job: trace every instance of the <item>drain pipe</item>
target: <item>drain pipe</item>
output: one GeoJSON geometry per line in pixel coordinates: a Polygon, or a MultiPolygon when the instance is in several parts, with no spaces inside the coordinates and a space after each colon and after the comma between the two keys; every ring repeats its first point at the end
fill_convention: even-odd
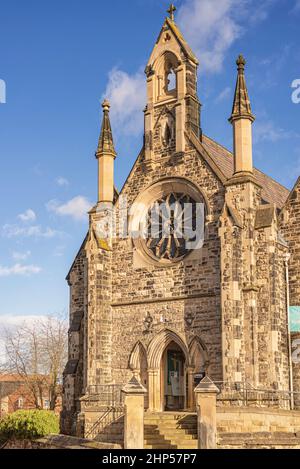
{"type": "Polygon", "coordinates": [[[290,314],[289,310],[290,306],[290,302],[289,281],[289,261],[291,256],[287,252],[284,258],[285,267],[286,285],[286,297],[287,313],[286,311],[287,317],[287,325],[288,343],[288,347],[289,369],[289,376],[290,398],[290,402],[291,410],[294,410],[294,402],[293,385],[293,381],[292,358],[291,336],[290,327],[290,314]]]}

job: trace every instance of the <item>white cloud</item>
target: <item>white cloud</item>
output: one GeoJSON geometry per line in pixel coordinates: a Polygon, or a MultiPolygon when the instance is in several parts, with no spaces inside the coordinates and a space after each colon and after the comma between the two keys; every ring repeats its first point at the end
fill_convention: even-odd
{"type": "Polygon", "coordinates": [[[117,68],[113,68],[109,74],[107,87],[103,96],[109,100],[111,105],[111,120],[116,133],[117,133],[120,128],[123,134],[132,135],[137,135],[143,130],[143,121],[142,114],[146,101],[146,78],[141,69],[136,73],[131,75],[117,68]]]}
{"type": "Polygon", "coordinates": [[[54,250],[53,255],[55,257],[60,257],[64,256],[65,250],[65,246],[61,245],[57,246],[56,247],[54,250]]]}
{"type": "Polygon", "coordinates": [[[67,179],[63,177],[57,177],[55,181],[57,185],[61,187],[65,187],[69,186],[69,182],[68,179],[67,179]]]}
{"type": "Polygon", "coordinates": [[[249,9],[247,12],[247,16],[249,13],[249,17],[250,23],[262,22],[268,18],[270,8],[279,0],[265,0],[261,2],[261,1],[258,2],[254,0],[250,1],[249,2],[249,9]]]}
{"type": "Polygon", "coordinates": [[[254,144],[266,141],[272,142],[274,143],[283,140],[294,138],[299,138],[300,135],[293,131],[286,131],[285,129],[276,126],[273,121],[269,120],[258,120],[253,127],[253,140],[254,144]]]}
{"type": "Polygon", "coordinates": [[[35,212],[31,209],[28,209],[23,213],[19,215],[18,216],[19,219],[24,222],[31,222],[36,220],[36,216],[35,212]]]}
{"type": "Polygon", "coordinates": [[[29,258],[31,254],[31,251],[27,250],[29,251],[23,252],[17,252],[15,250],[12,254],[12,258],[15,260],[19,261],[23,261],[29,258]]]}
{"type": "Polygon", "coordinates": [[[189,43],[199,58],[201,70],[205,70],[211,72],[216,72],[221,70],[226,52],[237,38],[242,34],[243,29],[236,19],[236,14],[240,7],[244,6],[244,0],[187,0],[179,10],[177,21],[189,43]]]}
{"type": "Polygon", "coordinates": [[[33,265],[26,265],[16,264],[10,267],[4,267],[0,265],[0,277],[17,276],[31,276],[29,275],[40,273],[42,269],[40,267],[33,265]]]}
{"type": "Polygon", "coordinates": [[[56,200],[52,200],[48,202],[46,206],[49,211],[61,216],[69,216],[78,221],[86,219],[87,215],[87,212],[91,209],[92,205],[86,197],[82,196],[78,196],[74,198],[63,204],[56,200]]]}
{"type": "Polygon", "coordinates": [[[31,324],[41,320],[44,320],[48,317],[44,315],[16,315],[2,314],[4,315],[0,315],[0,329],[1,327],[12,326],[19,326],[25,324],[23,323],[31,324]]]}
{"type": "Polygon", "coordinates": [[[270,87],[278,85],[279,75],[282,70],[286,68],[292,52],[292,48],[291,44],[283,44],[280,48],[276,53],[272,54],[265,58],[260,61],[259,65],[263,65],[264,69],[261,68],[260,74],[257,80],[256,86],[262,89],[269,89],[270,87]]]}
{"type": "Polygon", "coordinates": [[[300,0],[295,0],[295,4],[292,10],[292,12],[299,12],[300,10],[300,0]]]}
{"type": "Polygon", "coordinates": [[[217,72],[221,70],[226,53],[232,45],[247,29],[252,24],[266,19],[270,8],[277,0],[267,0],[259,3],[255,0],[186,0],[179,9],[177,17],[177,21],[185,37],[198,57],[200,62],[200,70],[208,72],[217,72]]]}
{"type": "Polygon", "coordinates": [[[40,225],[36,225],[27,227],[16,225],[18,224],[5,224],[2,228],[2,236],[6,238],[21,237],[47,238],[46,239],[55,237],[56,236],[62,236],[63,233],[53,229],[49,228],[43,229],[40,225]]]}
{"type": "Polygon", "coordinates": [[[0,364],[5,362],[6,357],[5,344],[5,331],[12,331],[16,329],[16,328],[25,324],[28,325],[32,325],[39,322],[46,320],[48,316],[39,315],[33,316],[35,315],[27,315],[29,316],[21,315],[10,315],[6,314],[4,315],[0,315],[0,364]]]}
{"type": "Polygon", "coordinates": [[[223,89],[217,97],[216,96],[215,102],[220,102],[225,100],[231,96],[232,92],[231,88],[229,87],[227,87],[223,89]]]}

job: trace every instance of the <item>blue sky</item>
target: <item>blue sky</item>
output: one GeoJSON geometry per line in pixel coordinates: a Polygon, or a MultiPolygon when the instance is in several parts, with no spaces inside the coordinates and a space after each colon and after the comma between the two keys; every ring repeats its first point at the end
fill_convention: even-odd
{"type": "MultiPolygon", "coordinates": [[[[3,321],[10,316],[41,315],[68,310],[68,289],[64,278],[87,230],[87,209],[97,199],[97,165],[94,157],[100,126],[100,101],[106,94],[112,103],[111,117],[118,156],[116,162],[116,185],[122,186],[142,144],[143,109],[145,104],[145,79],[143,71],[164,19],[170,1],[158,0],[103,1],[95,0],[43,0],[12,0],[1,3],[0,56],[0,78],[6,82],[6,104],[0,104],[0,148],[1,160],[0,183],[0,288],[1,294],[0,311],[3,321]]],[[[177,0],[177,22],[199,59],[199,96],[202,103],[202,125],[204,132],[231,149],[232,131],[227,119],[230,115],[236,76],[235,59],[241,51],[247,59],[247,81],[253,109],[257,119],[254,128],[254,158],[256,166],[270,174],[284,185],[291,187],[300,173],[300,104],[296,105],[291,100],[293,80],[300,78],[300,46],[299,42],[300,0],[177,0]]]]}

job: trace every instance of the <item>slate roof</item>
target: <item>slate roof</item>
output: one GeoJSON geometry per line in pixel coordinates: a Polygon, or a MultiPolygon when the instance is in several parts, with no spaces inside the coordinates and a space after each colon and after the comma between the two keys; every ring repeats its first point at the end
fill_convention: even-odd
{"type": "MultiPolygon", "coordinates": [[[[259,184],[263,187],[262,195],[265,202],[276,204],[277,208],[282,208],[286,201],[290,193],[290,191],[272,178],[254,167],[254,174],[259,184]]],[[[234,167],[233,154],[228,150],[207,136],[203,135],[203,139],[202,144],[204,148],[211,157],[222,172],[228,179],[233,175],[234,167]]]]}

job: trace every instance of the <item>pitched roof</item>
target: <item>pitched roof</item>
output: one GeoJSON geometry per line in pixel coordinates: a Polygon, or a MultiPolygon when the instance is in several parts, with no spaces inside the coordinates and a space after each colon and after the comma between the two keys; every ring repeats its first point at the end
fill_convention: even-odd
{"type": "Polygon", "coordinates": [[[180,45],[186,54],[195,64],[199,64],[198,60],[190,47],[187,42],[184,38],[177,24],[169,18],[166,18],[166,20],[164,25],[164,27],[166,23],[170,28],[175,36],[180,45]]]}
{"type": "Polygon", "coordinates": [[[294,200],[292,199],[297,196],[296,192],[300,187],[300,176],[299,176],[292,189],[290,192],[288,197],[285,203],[285,207],[287,205],[290,200],[294,200]]]}
{"type": "MultiPolygon", "coordinates": [[[[275,203],[278,208],[282,208],[288,198],[290,191],[282,185],[256,168],[254,168],[254,175],[259,183],[262,187],[262,196],[265,201],[269,203],[275,203]]],[[[207,136],[203,135],[203,139],[202,144],[205,149],[225,176],[229,179],[234,174],[234,165],[233,154],[228,150],[207,136]]]]}

